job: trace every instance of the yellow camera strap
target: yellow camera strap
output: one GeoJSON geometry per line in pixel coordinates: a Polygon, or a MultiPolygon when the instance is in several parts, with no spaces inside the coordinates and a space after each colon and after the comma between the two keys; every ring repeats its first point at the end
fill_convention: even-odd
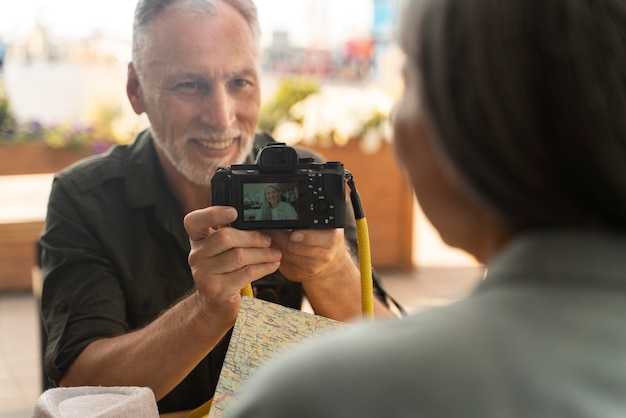
{"type": "Polygon", "coordinates": [[[365,217],[356,220],[357,228],[357,236],[359,259],[361,279],[361,293],[362,313],[365,318],[373,319],[374,315],[373,298],[373,285],[369,237],[367,226],[366,218],[365,217]]]}
{"type": "Polygon", "coordinates": [[[248,285],[241,289],[241,296],[243,296],[254,297],[253,292],[253,290],[251,284],[248,284],[248,285]]]}
{"type": "Polygon", "coordinates": [[[373,319],[374,315],[373,298],[373,281],[371,259],[369,233],[366,219],[359,194],[355,186],[352,173],[346,170],[345,175],[347,183],[350,188],[350,197],[356,221],[357,233],[357,243],[359,263],[361,279],[361,293],[362,311],[364,318],[373,319]]]}

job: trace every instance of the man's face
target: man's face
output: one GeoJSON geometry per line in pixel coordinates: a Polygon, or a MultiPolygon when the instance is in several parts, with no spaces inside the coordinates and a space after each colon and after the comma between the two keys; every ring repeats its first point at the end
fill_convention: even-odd
{"type": "Polygon", "coordinates": [[[188,13],[165,11],[153,21],[148,29],[148,40],[145,52],[145,68],[141,69],[143,77],[138,84],[137,103],[131,98],[135,111],[145,111],[149,117],[155,142],[163,163],[172,165],[191,182],[201,185],[209,185],[216,168],[242,162],[251,149],[260,105],[260,92],[258,62],[258,46],[249,27],[242,16],[229,5],[218,5],[218,13],[210,16],[199,16],[188,13]]]}

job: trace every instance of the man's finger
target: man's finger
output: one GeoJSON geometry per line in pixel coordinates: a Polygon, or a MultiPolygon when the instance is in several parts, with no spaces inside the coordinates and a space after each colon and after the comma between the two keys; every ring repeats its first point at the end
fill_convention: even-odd
{"type": "Polygon", "coordinates": [[[329,229],[327,230],[293,230],[289,236],[289,248],[299,248],[303,246],[327,248],[332,248],[338,240],[343,238],[343,230],[329,229]]]}
{"type": "Polygon", "coordinates": [[[188,235],[192,241],[198,241],[207,237],[210,229],[217,229],[219,226],[228,224],[237,219],[237,212],[235,208],[224,206],[213,206],[193,211],[186,215],[184,219],[184,225],[188,235]]]}

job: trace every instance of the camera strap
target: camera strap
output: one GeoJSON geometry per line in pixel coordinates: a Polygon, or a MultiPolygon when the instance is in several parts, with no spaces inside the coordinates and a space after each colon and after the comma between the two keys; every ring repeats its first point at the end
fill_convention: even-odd
{"type": "Polygon", "coordinates": [[[359,194],[355,185],[352,173],[346,170],[345,177],[350,188],[350,198],[354,212],[356,222],[358,254],[361,280],[361,295],[362,313],[364,318],[373,319],[374,315],[373,298],[373,283],[370,244],[368,228],[366,219],[359,194]]]}

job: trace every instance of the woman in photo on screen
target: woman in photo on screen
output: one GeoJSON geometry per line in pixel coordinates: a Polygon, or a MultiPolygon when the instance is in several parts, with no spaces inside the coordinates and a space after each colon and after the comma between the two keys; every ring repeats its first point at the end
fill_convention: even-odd
{"type": "Polygon", "coordinates": [[[298,220],[298,215],[294,208],[288,203],[281,200],[282,193],[278,184],[268,184],[264,190],[264,199],[260,210],[257,214],[255,220],[298,220]]]}

